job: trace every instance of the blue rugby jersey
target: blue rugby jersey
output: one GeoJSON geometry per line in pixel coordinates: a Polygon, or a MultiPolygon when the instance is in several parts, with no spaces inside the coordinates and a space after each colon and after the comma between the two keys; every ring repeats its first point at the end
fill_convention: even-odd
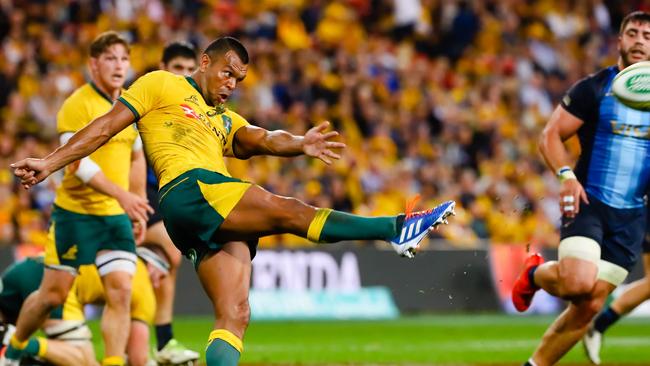
{"type": "Polygon", "coordinates": [[[582,150],[575,169],[576,175],[588,193],[609,206],[622,209],[643,207],[650,177],[650,113],[629,108],[618,101],[611,92],[611,82],[619,70],[615,65],[587,77],[576,83],[563,98],[561,105],[569,112],[585,122],[578,131],[578,135],[582,150]]]}

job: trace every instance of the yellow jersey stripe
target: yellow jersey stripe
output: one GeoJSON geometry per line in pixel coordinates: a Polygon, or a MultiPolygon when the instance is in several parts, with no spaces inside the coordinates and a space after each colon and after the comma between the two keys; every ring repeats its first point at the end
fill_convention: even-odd
{"type": "Polygon", "coordinates": [[[185,181],[189,179],[189,177],[185,177],[171,186],[163,193],[159,199],[159,202],[162,202],[163,198],[174,188],[185,181]]]}
{"type": "Polygon", "coordinates": [[[328,217],[331,213],[333,209],[318,208],[316,214],[314,218],[310,224],[308,229],[307,236],[308,239],[314,242],[319,242],[322,230],[326,221],[328,217]]]}

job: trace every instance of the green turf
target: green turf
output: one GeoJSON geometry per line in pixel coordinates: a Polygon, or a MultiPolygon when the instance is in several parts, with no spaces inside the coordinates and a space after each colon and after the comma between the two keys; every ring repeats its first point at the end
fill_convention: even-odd
{"type": "MultiPolygon", "coordinates": [[[[437,315],[409,317],[388,321],[284,322],[254,322],[250,325],[244,344],[245,349],[242,363],[270,364],[383,363],[397,364],[404,363],[434,364],[521,363],[529,357],[552,318],[548,317],[523,317],[499,315],[437,315]]],[[[650,318],[632,318],[623,320],[608,332],[602,355],[604,363],[619,363],[650,364],[650,318]]],[[[194,318],[180,317],[175,320],[174,331],[177,339],[192,349],[203,351],[213,321],[209,318],[194,318]]],[[[580,344],[564,358],[563,363],[586,363],[580,344]]],[[[99,334],[93,323],[94,334],[99,334]]]]}

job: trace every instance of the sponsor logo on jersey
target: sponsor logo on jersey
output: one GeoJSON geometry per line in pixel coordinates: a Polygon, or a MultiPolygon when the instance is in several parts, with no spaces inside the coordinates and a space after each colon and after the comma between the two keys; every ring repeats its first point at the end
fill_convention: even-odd
{"type": "Polygon", "coordinates": [[[184,101],[195,104],[195,105],[200,106],[198,98],[196,95],[191,95],[191,96],[184,99],[184,101]]]}
{"type": "Polygon", "coordinates": [[[181,104],[180,106],[183,110],[185,116],[191,118],[199,120],[204,120],[200,117],[202,116],[194,110],[194,109],[189,106],[185,104],[181,104]]]}
{"type": "Polygon", "coordinates": [[[226,131],[226,134],[230,134],[230,133],[232,126],[232,120],[229,116],[224,114],[222,117],[223,125],[226,131]]]}

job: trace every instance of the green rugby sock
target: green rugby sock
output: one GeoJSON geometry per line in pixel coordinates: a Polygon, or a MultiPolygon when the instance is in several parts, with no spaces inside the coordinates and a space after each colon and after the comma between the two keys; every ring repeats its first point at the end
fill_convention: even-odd
{"type": "Polygon", "coordinates": [[[239,338],[229,331],[224,329],[218,329],[211,332],[206,351],[206,362],[207,366],[237,366],[243,347],[242,342],[239,338]]]}
{"type": "Polygon", "coordinates": [[[382,240],[389,239],[398,235],[404,220],[404,215],[381,217],[366,217],[342,212],[329,209],[318,209],[316,215],[309,227],[308,232],[308,239],[317,242],[336,242],[344,240],[382,240]]]}

